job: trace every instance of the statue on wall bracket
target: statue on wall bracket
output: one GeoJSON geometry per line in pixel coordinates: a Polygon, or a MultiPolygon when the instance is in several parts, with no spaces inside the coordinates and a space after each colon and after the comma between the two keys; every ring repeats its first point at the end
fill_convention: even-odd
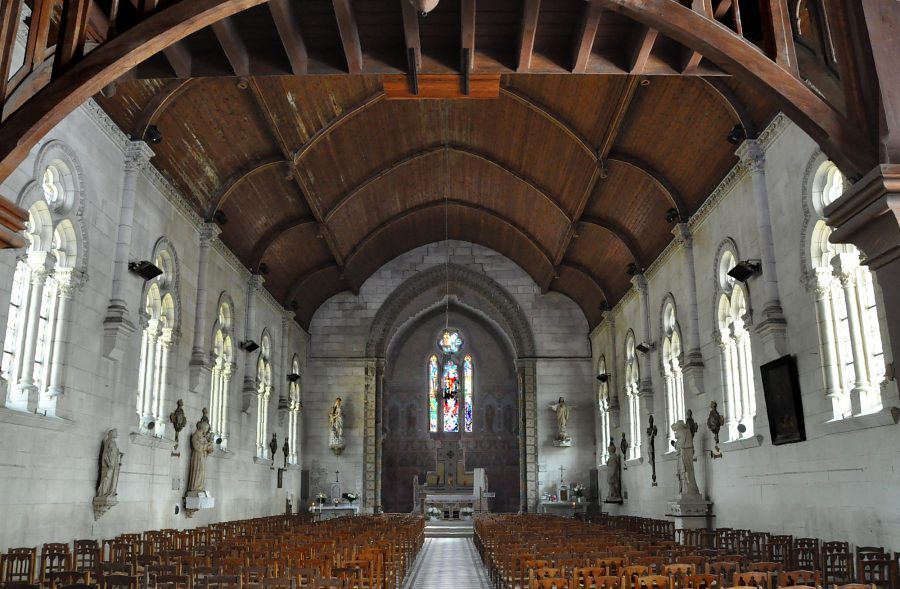
{"type": "Polygon", "coordinates": [[[329,413],[329,448],[338,456],[342,453],[345,447],[343,432],[343,416],[342,401],[341,397],[337,397],[329,413]]]}
{"type": "Polygon", "coordinates": [[[100,458],[100,475],[97,489],[93,504],[95,520],[99,519],[107,511],[118,503],[117,498],[117,488],[122,461],[124,453],[119,451],[117,443],[117,431],[114,427],[108,431],[103,442],[100,458]]]}
{"type": "Polygon", "coordinates": [[[570,412],[576,406],[567,406],[563,397],[559,397],[558,403],[549,405],[549,408],[556,413],[556,417],[558,429],[557,434],[553,441],[554,446],[561,447],[572,447],[572,441],[567,432],[567,426],[570,416],[570,412]]]}

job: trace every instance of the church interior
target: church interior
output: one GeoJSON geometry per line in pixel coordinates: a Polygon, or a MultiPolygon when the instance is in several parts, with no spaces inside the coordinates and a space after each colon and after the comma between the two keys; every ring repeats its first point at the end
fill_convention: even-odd
{"type": "Polygon", "coordinates": [[[715,587],[900,589],[900,398],[895,367],[900,347],[900,4],[891,0],[0,0],[0,589],[440,589],[711,589],[715,587]]]}

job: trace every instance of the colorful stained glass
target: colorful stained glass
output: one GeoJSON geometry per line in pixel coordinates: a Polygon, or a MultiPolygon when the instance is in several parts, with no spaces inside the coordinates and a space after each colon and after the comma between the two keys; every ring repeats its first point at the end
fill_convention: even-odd
{"type": "Polygon", "coordinates": [[[458,331],[453,331],[445,330],[442,334],[439,340],[438,345],[442,352],[446,354],[455,354],[461,349],[464,343],[460,336],[458,331]]]}
{"type": "Polygon", "coordinates": [[[467,355],[464,360],[463,366],[464,386],[464,415],[465,431],[471,433],[473,430],[473,395],[474,391],[473,384],[473,364],[472,357],[467,355]]]}
{"type": "Polygon", "coordinates": [[[428,374],[429,382],[429,414],[430,432],[435,433],[438,431],[438,388],[439,384],[438,371],[438,360],[436,355],[432,355],[429,360],[428,374]]]}
{"type": "Polygon", "coordinates": [[[447,360],[443,366],[443,432],[459,432],[459,372],[458,365],[454,362],[447,360]]]}

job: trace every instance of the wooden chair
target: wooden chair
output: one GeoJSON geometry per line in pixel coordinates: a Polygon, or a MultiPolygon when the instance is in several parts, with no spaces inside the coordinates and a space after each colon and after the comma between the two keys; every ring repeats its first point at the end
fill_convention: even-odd
{"type": "Polygon", "coordinates": [[[782,571],[778,577],[778,582],[780,587],[804,585],[809,585],[815,587],[821,584],[820,574],[819,571],[809,570],[782,571]]]}
{"type": "Polygon", "coordinates": [[[800,570],[820,570],[820,543],[818,539],[814,538],[795,538],[793,548],[793,568],[800,570]]]}
{"type": "Polygon", "coordinates": [[[99,589],[98,585],[85,583],[73,583],[75,584],[63,585],[58,587],[58,589],[99,589]]]}
{"type": "Polygon", "coordinates": [[[130,576],[134,574],[133,565],[129,563],[103,562],[100,566],[100,572],[99,579],[102,585],[102,579],[111,575],[121,575],[130,576]]]}
{"type": "Polygon", "coordinates": [[[550,578],[535,579],[530,582],[529,589],[571,589],[570,583],[569,579],[558,577],[548,577],[550,578]]]}
{"type": "Polygon", "coordinates": [[[311,586],[320,575],[318,569],[302,567],[300,568],[296,568],[291,571],[291,574],[295,580],[296,588],[306,588],[311,586]]]}
{"type": "Polygon", "coordinates": [[[571,585],[571,589],[622,589],[622,578],[617,576],[603,575],[583,575],[582,577],[574,576],[570,579],[571,585]]]}
{"type": "Polygon", "coordinates": [[[635,559],[631,564],[647,566],[651,574],[656,575],[663,575],[663,568],[666,563],[664,557],[660,556],[645,556],[635,559]]]}
{"type": "Polygon", "coordinates": [[[262,589],[293,589],[293,579],[288,577],[279,577],[275,578],[263,578],[260,584],[262,589]]]}
{"type": "Polygon", "coordinates": [[[868,559],[858,561],[858,567],[857,574],[859,583],[868,584],[874,584],[880,588],[897,589],[900,584],[900,572],[898,572],[898,561],[887,559],[868,559]]]}
{"type": "Polygon", "coordinates": [[[61,572],[71,569],[71,555],[67,544],[53,543],[48,543],[43,545],[41,553],[40,583],[45,587],[50,587],[50,574],[56,572],[61,572]]]}
{"type": "Polygon", "coordinates": [[[58,589],[63,586],[67,586],[81,584],[89,584],[89,573],[81,571],[69,570],[67,571],[57,571],[49,573],[48,578],[48,586],[52,589],[58,589]]]}
{"type": "Polygon", "coordinates": [[[73,541],[73,568],[79,571],[88,572],[90,580],[99,578],[99,571],[98,569],[100,560],[99,553],[99,545],[96,540],[86,539],[82,539],[73,541]]]}
{"type": "Polygon", "coordinates": [[[624,571],[625,563],[624,557],[605,557],[607,558],[595,559],[589,564],[594,566],[603,567],[606,569],[606,575],[611,576],[622,576],[624,571]]]}
{"type": "Polygon", "coordinates": [[[849,584],[853,578],[853,559],[848,542],[840,541],[831,541],[822,543],[821,554],[821,561],[823,576],[823,582],[827,584],[849,584]]]}
{"type": "Polygon", "coordinates": [[[684,589],[711,589],[715,587],[717,588],[721,586],[721,583],[718,576],[709,574],[695,574],[681,578],[681,587],[684,589]]]}
{"type": "Polygon", "coordinates": [[[739,563],[732,561],[719,561],[717,562],[709,562],[707,565],[707,573],[718,576],[722,579],[731,579],[735,573],[739,571],[739,563]]]}
{"type": "Polygon", "coordinates": [[[138,589],[138,577],[133,575],[115,574],[105,574],[101,580],[101,589],[138,589]]]}
{"type": "Polygon", "coordinates": [[[733,577],[733,584],[743,586],[752,586],[764,589],[774,589],[772,582],[772,577],[771,573],[760,571],[747,571],[735,573],[733,577]]]}
{"type": "Polygon", "coordinates": [[[36,548],[23,547],[21,548],[11,548],[3,557],[0,569],[0,583],[8,584],[11,583],[19,583],[32,584],[35,582],[36,566],[36,548]]]}
{"type": "Polygon", "coordinates": [[[347,589],[347,585],[344,580],[333,578],[320,578],[315,581],[311,588],[312,589],[347,589]]]}
{"type": "Polygon", "coordinates": [[[696,568],[694,564],[686,563],[674,563],[672,564],[667,564],[663,566],[662,574],[667,576],[684,575],[694,575],[696,571],[696,568]]]}
{"type": "Polygon", "coordinates": [[[8,582],[6,583],[0,583],[0,588],[5,589],[40,589],[40,585],[22,582],[8,582]]]}
{"type": "Polygon", "coordinates": [[[793,557],[792,553],[793,539],[792,535],[772,535],[770,539],[770,543],[772,550],[772,555],[771,560],[782,563],[786,569],[792,567],[793,557]]]}
{"type": "Polygon", "coordinates": [[[623,579],[624,577],[623,587],[631,587],[637,577],[648,576],[650,575],[649,567],[642,565],[630,565],[623,568],[622,573],[623,579]]]}
{"type": "Polygon", "coordinates": [[[770,573],[778,573],[785,569],[784,568],[781,563],[770,561],[760,561],[758,562],[753,562],[748,565],[748,570],[765,572],[770,573]]]}
{"type": "Polygon", "coordinates": [[[634,589],[670,589],[672,582],[671,578],[665,575],[646,575],[635,578],[633,585],[634,589]]]}
{"type": "Polygon", "coordinates": [[[242,586],[241,581],[242,580],[240,575],[211,575],[204,578],[204,589],[241,589],[242,586]]]}
{"type": "Polygon", "coordinates": [[[155,577],[151,586],[157,589],[191,589],[192,585],[190,576],[186,575],[166,574],[160,574],[155,577]]]}
{"type": "Polygon", "coordinates": [[[835,585],[833,589],[876,589],[875,585],[868,584],[852,583],[840,585],[835,585]]]}

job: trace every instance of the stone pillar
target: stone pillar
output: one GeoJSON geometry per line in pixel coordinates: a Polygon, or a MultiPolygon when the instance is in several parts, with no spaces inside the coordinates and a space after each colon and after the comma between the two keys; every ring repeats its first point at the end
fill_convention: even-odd
{"type": "Polygon", "coordinates": [[[536,381],[536,359],[520,359],[516,362],[520,391],[520,424],[525,427],[520,427],[520,512],[537,512],[539,495],[538,480],[537,400],[536,381]]]}
{"type": "Polygon", "coordinates": [[[766,161],[764,147],[758,140],[745,140],[735,152],[751,175],[755,203],[762,269],[762,279],[765,290],[765,300],[762,310],[762,320],[757,323],[756,332],[760,335],[769,361],[787,354],[786,335],[786,320],[780,303],[772,227],[766,178],[766,161]]]}
{"type": "Polygon", "coordinates": [[[721,330],[718,335],[721,358],[721,376],[723,392],[723,406],[725,422],[725,428],[728,433],[729,439],[735,439],[737,430],[736,409],[732,400],[734,399],[734,382],[732,377],[734,373],[735,368],[733,364],[734,359],[733,348],[730,333],[721,330]]]}
{"type": "MultiPolygon", "coordinates": [[[[277,410],[279,427],[284,427],[290,420],[290,408],[291,404],[290,393],[290,381],[286,380],[286,375],[292,373],[292,356],[290,352],[290,325],[294,318],[294,312],[286,309],[282,311],[281,356],[281,376],[276,380],[280,383],[281,391],[279,394],[277,410]]],[[[293,442],[294,431],[288,423],[289,439],[293,442]]]]}
{"type": "Polygon", "coordinates": [[[692,233],[686,223],[680,223],[675,225],[672,232],[683,247],[687,271],[688,294],[687,301],[687,316],[688,322],[687,329],[686,348],[684,352],[684,362],[683,371],[685,383],[693,395],[704,394],[704,366],[701,347],[698,305],[698,295],[692,233]]]}
{"type": "Polygon", "coordinates": [[[153,413],[156,423],[154,434],[162,438],[165,428],[168,415],[165,410],[165,406],[168,388],[169,370],[169,365],[172,353],[173,341],[171,329],[164,329],[160,339],[158,352],[161,356],[158,361],[159,367],[159,380],[156,398],[154,401],[153,413]]]}
{"type": "MultiPolygon", "coordinates": [[[[247,295],[247,315],[244,341],[253,340],[257,337],[256,332],[256,294],[261,289],[264,282],[263,276],[254,273],[248,282],[247,295]]],[[[245,352],[243,391],[243,404],[242,411],[248,414],[259,393],[256,381],[256,371],[255,354],[245,352]]],[[[257,342],[260,346],[262,342],[257,342]]]]}
{"type": "Polygon", "coordinates": [[[64,394],[63,378],[66,364],[66,354],[68,343],[68,334],[70,322],[69,316],[72,298],[80,282],[80,273],[72,269],[57,270],[55,278],[57,282],[57,304],[55,333],[53,337],[51,364],[49,372],[49,384],[47,390],[46,406],[38,408],[54,412],[57,401],[53,403],[53,399],[57,399],[64,394]]]}
{"type": "MultiPolygon", "coordinates": [[[[613,430],[618,430],[620,427],[620,409],[621,405],[619,396],[620,391],[617,385],[619,373],[617,359],[618,346],[616,340],[616,321],[611,311],[603,311],[603,320],[609,323],[609,354],[607,360],[607,370],[611,374],[608,382],[609,398],[610,428],[609,434],[612,435],[613,430]]],[[[608,445],[609,439],[604,442],[608,445]]]]}
{"type": "Polygon", "coordinates": [[[377,501],[380,505],[380,499],[376,498],[378,484],[376,479],[381,476],[377,465],[376,455],[377,437],[377,403],[376,398],[377,358],[366,358],[364,366],[364,430],[363,461],[364,465],[363,472],[363,490],[362,505],[368,513],[374,513],[377,501]]]}
{"type": "Polygon", "coordinates": [[[861,413],[861,398],[869,394],[872,385],[867,367],[868,363],[868,357],[863,339],[865,333],[856,285],[859,256],[855,253],[842,253],[835,256],[831,262],[843,291],[847,314],[854,371],[854,385],[850,393],[850,406],[853,415],[861,413]]]}
{"type": "Polygon", "coordinates": [[[215,223],[205,223],[198,228],[199,238],[197,288],[196,303],[194,323],[194,339],[189,367],[189,387],[192,392],[199,393],[209,389],[210,364],[208,359],[206,338],[207,330],[206,322],[207,318],[208,292],[207,284],[208,280],[208,268],[209,252],[221,230],[215,223]]]}
{"type": "Polygon", "coordinates": [[[132,141],[126,149],[119,221],[112,278],[112,291],[104,322],[104,356],[115,361],[120,360],[125,350],[125,341],[135,330],[125,298],[124,285],[130,253],[134,216],[137,177],[140,170],[147,166],[154,153],[144,141],[132,141]]]}
{"type": "Polygon", "coordinates": [[[376,479],[375,490],[375,504],[374,508],[376,514],[382,514],[382,483],[383,461],[384,423],[384,392],[385,362],[382,357],[376,361],[375,397],[376,403],[376,441],[375,464],[376,479]]]}
{"type": "MultiPolygon", "coordinates": [[[[637,445],[634,438],[630,440],[635,457],[639,457],[644,454],[642,446],[646,441],[642,435],[644,424],[644,418],[653,412],[653,396],[651,370],[651,353],[656,348],[655,343],[651,339],[649,300],[649,288],[644,274],[636,274],[631,280],[633,285],[638,291],[640,297],[641,319],[641,330],[640,343],[645,343],[651,347],[646,353],[636,351],[640,374],[640,378],[637,405],[638,422],[635,430],[638,440],[637,445]]],[[[632,438],[636,437],[633,433],[632,438]]]]}
{"type": "Polygon", "coordinates": [[[155,325],[150,328],[146,329],[146,352],[144,364],[144,381],[142,397],[142,403],[140,408],[141,416],[141,427],[144,428],[152,419],[152,405],[154,389],[157,374],[156,369],[157,363],[156,356],[158,349],[158,339],[159,335],[155,325]]]}
{"type": "Polygon", "coordinates": [[[220,437],[223,440],[221,446],[226,446],[229,432],[229,408],[230,386],[231,380],[237,368],[235,363],[231,362],[224,363],[221,379],[220,412],[220,422],[221,426],[220,437]]]}
{"type": "Polygon", "coordinates": [[[817,268],[815,276],[815,298],[820,331],[820,348],[823,364],[823,368],[826,393],[833,405],[833,409],[837,409],[840,402],[842,387],[838,366],[839,360],[835,356],[835,348],[837,341],[834,326],[834,316],[832,307],[831,290],[834,278],[830,270],[822,268],[817,268]]]}
{"type": "Polygon", "coordinates": [[[27,261],[31,271],[25,328],[24,343],[19,355],[21,359],[19,374],[18,387],[20,398],[27,399],[26,404],[27,411],[32,412],[38,408],[39,391],[34,383],[34,366],[40,321],[40,313],[43,300],[43,293],[47,278],[52,274],[55,263],[55,257],[46,252],[30,252],[27,261]]]}

